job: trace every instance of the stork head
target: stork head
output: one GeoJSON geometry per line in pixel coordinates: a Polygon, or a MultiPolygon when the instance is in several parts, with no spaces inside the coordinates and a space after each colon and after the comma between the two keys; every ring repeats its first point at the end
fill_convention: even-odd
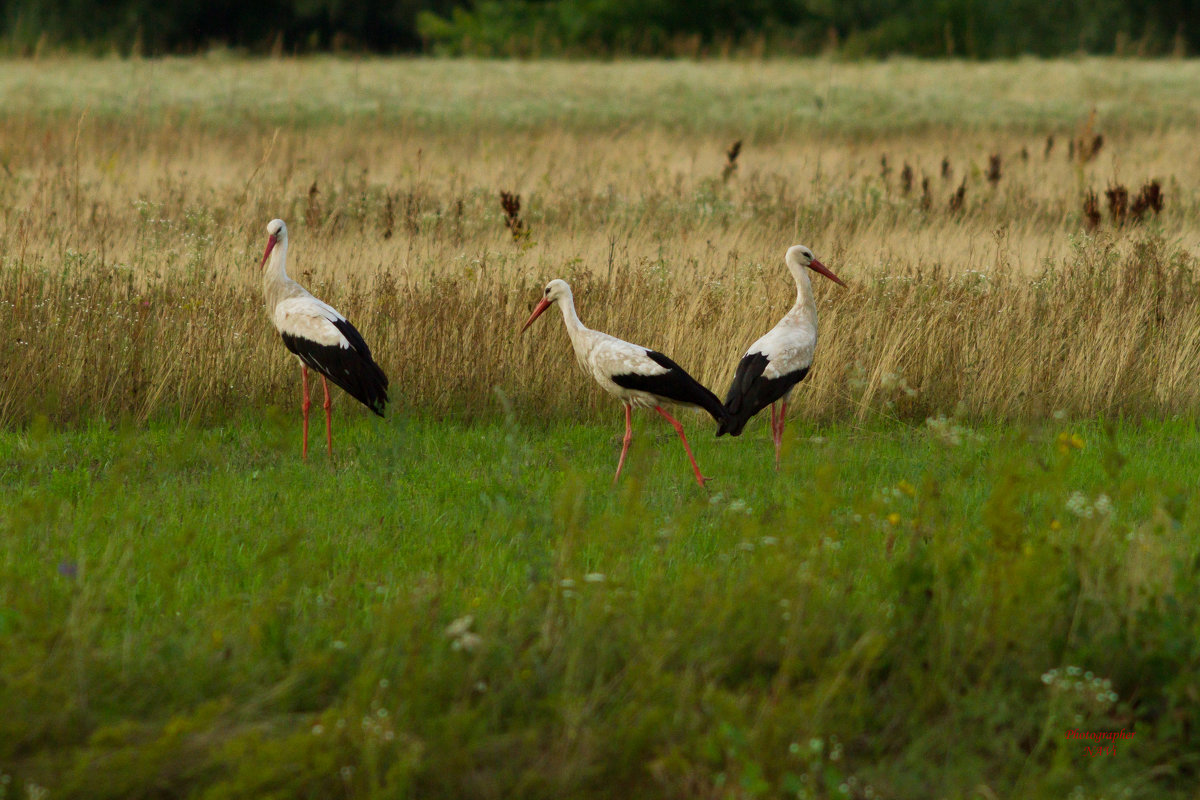
{"type": "Polygon", "coordinates": [[[260,267],[264,266],[271,252],[280,241],[286,243],[287,237],[287,230],[286,225],[283,220],[276,218],[267,224],[268,239],[266,248],[260,267]]]}
{"type": "Polygon", "coordinates": [[[835,275],[815,257],[811,249],[804,245],[796,245],[788,248],[785,259],[789,267],[796,275],[800,275],[802,269],[807,268],[815,271],[840,285],[845,286],[844,282],[835,275]]]}
{"type": "Polygon", "coordinates": [[[542,298],[522,328],[522,333],[552,304],[563,298],[571,298],[571,291],[569,286],[564,280],[556,279],[549,282],[545,287],[542,298]]]}

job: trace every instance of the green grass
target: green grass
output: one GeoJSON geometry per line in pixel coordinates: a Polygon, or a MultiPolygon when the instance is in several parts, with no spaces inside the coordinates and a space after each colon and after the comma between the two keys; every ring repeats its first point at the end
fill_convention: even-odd
{"type": "Polygon", "coordinates": [[[0,433],[0,741],[0,796],[103,797],[975,797],[983,785],[999,796],[1144,797],[1188,796],[1200,770],[1200,605],[1197,494],[1200,436],[1190,421],[968,429],[957,425],[821,429],[793,425],[778,474],[763,425],[737,440],[711,438],[711,426],[683,416],[712,491],[696,487],[672,430],[640,413],[623,482],[611,487],[622,422],[615,408],[611,426],[458,424],[340,414],[335,467],[323,457],[318,420],[311,462],[298,460],[298,425],[291,412],[210,429],[48,430],[0,433]],[[1069,730],[1136,729],[1111,755],[1090,757],[1069,730]],[[1115,701],[1096,685],[1077,691],[1069,666],[1110,682],[1115,701]]]}
{"type": "Polygon", "coordinates": [[[343,124],[382,126],[399,134],[423,130],[471,136],[509,130],[621,131],[651,126],[776,142],[801,133],[824,132],[839,136],[933,129],[1072,130],[1095,108],[1109,132],[1194,124],[1200,114],[1200,66],[1194,61],[1091,58],[986,62],[925,61],[901,58],[851,64],[823,58],[756,61],[620,60],[609,62],[516,61],[322,57],[249,60],[216,56],[207,58],[117,59],[59,58],[5,61],[0,76],[0,106],[5,114],[90,115],[140,123],[165,119],[233,128],[243,136],[247,127],[343,124]]]}

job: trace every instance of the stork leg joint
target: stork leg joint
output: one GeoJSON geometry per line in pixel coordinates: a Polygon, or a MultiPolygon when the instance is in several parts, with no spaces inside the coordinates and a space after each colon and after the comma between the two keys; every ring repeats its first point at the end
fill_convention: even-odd
{"type": "Polygon", "coordinates": [[[655,410],[669,422],[675,429],[681,441],[693,468],[696,479],[700,486],[704,487],[711,478],[703,476],[699,468],[683,430],[682,425],[668,413],[659,406],[655,406],[655,410]]]}

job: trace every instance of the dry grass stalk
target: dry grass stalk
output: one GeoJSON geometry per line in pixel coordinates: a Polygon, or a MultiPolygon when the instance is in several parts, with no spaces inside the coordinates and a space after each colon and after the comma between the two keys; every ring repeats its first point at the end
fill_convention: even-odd
{"type": "Polygon", "coordinates": [[[1072,140],[1068,155],[1068,160],[1073,160],[1077,158],[1080,165],[1086,164],[1097,156],[1103,147],[1104,141],[1103,134],[1094,132],[1097,114],[1094,108],[1089,114],[1086,122],[1076,137],[1072,140]]]}
{"type": "Polygon", "coordinates": [[[395,196],[391,193],[387,193],[382,223],[383,231],[382,235],[384,239],[390,239],[394,233],[395,216],[394,212],[395,200],[395,196]]]}
{"type": "Polygon", "coordinates": [[[738,139],[732,143],[726,151],[727,160],[723,168],[722,177],[723,182],[728,182],[729,178],[735,173],[738,168],[737,159],[740,153],[742,146],[742,140],[738,139]]]}
{"type": "MultiPolygon", "coordinates": [[[[1062,409],[1079,414],[1168,412],[1200,408],[1200,389],[1191,377],[1200,352],[1200,336],[1191,326],[1162,326],[1154,320],[1191,318],[1200,312],[1200,264],[1156,239],[1141,239],[1120,250],[1100,237],[1059,268],[1030,280],[1005,271],[957,274],[938,268],[917,278],[915,267],[891,274],[858,272],[849,290],[817,288],[822,317],[820,365],[803,391],[796,411],[814,419],[865,419],[881,414],[916,420],[957,407],[994,417],[1031,417],[1062,409]]],[[[243,253],[244,274],[195,273],[181,262],[148,282],[132,281],[118,269],[84,262],[60,275],[6,270],[0,274],[1,296],[38,299],[5,309],[12,338],[2,346],[11,366],[0,394],[0,420],[9,425],[43,413],[62,423],[95,417],[221,419],[231,407],[287,403],[294,389],[293,363],[281,355],[254,288],[256,235],[219,242],[243,253]],[[54,353],[39,361],[28,353],[54,353]]],[[[527,340],[515,334],[547,274],[508,263],[466,279],[446,278],[414,281],[391,271],[331,283],[316,274],[312,284],[334,305],[348,310],[397,387],[397,413],[476,415],[495,413],[492,388],[499,385],[522,415],[611,415],[611,409],[583,378],[571,380],[575,367],[561,329],[527,340]]],[[[650,262],[623,264],[618,260],[611,275],[586,271],[569,273],[584,321],[591,326],[661,347],[711,387],[726,384],[747,341],[791,300],[782,265],[766,263],[762,278],[730,273],[728,281],[669,280],[650,262]]],[[[311,237],[296,236],[296,256],[317,263],[325,260],[329,249],[311,237]]]]}
{"type": "Polygon", "coordinates": [[[928,212],[932,206],[932,195],[930,187],[930,182],[928,176],[923,176],[922,181],[922,196],[920,202],[920,206],[923,211],[928,212]]]}
{"type": "Polygon", "coordinates": [[[307,203],[305,209],[305,221],[308,227],[315,229],[319,228],[323,219],[323,215],[319,195],[320,193],[317,182],[315,179],[309,188],[307,195],[307,203]]]}
{"type": "Polygon", "coordinates": [[[953,175],[953,169],[951,165],[949,157],[943,157],[941,164],[941,175],[944,181],[949,181],[953,175]]]}
{"type": "Polygon", "coordinates": [[[1044,159],[1048,159],[1052,153],[1055,143],[1055,138],[1054,134],[1048,134],[1046,139],[1044,151],[1044,159]]]}
{"type": "Polygon", "coordinates": [[[880,176],[884,183],[888,182],[892,170],[889,164],[888,158],[886,154],[883,154],[880,159],[880,176]]]}
{"type": "Polygon", "coordinates": [[[906,160],[900,175],[902,192],[906,195],[910,193],[912,188],[914,175],[912,168],[906,160]]]}
{"type": "MultiPolygon", "coordinates": [[[[1075,167],[1058,159],[1007,176],[1013,191],[947,216],[876,204],[878,177],[870,166],[885,141],[916,163],[968,158],[988,148],[1020,149],[1019,135],[987,130],[841,141],[798,139],[762,145],[764,170],[743,174],[714,200],[711,134],[645,130],[631,159],[629,138],[548,130],[497,131],[490,135],[406,132],[412,148],[425,147],[420,170],[395,149],[396,129],[358,124],[279,130],[277,145],[243,199],[241,192],[272,136],[172,119],[102,126],[40,116],[0,119],[0,133],[12,171],[0,212],[0,354],[0,425],[26,424],[40,413],[65,424],[107,418],[225,421],[231,408],[292,407],[296,375],[263,313],[258,270],[265,221],[293,218],[292,273],[353,319],[398,388],[396,412],[457,416],[498,414],[493,387],[500,386],[525,417],[611,415],[611,404],[576,371],[561,325],[521,339],[515,332],[549,277],[570,279],[585,323],[664,350],[710,387],[724,388],[744,348],[785,311],[795,294],[781,259],[795,228],[853,288],[815,283],[823,328],[817,368],[798,396],[795,413],[825,420],[884,414],[918,420],[956,407],[996,417],[1036,416],[1060,407],[1073,413],[1182,413],[1200,408],[1200,386],[1190,377],[1200,356],[1200,332],[1153,322],[1200,315],[1196,261],[1163,243],[1196,241],[1200,223],[1184,210],[1200,202],[1191,190],[1162,212],[1153,233],[1130,225],[1071,243],[1080,197],[1073,191],[1075,167]],[[539,240],[520,247],[497,247],[494,188],[519,181],[539,185],[539,240]],[[917,394],[884,408],[897,383],[885,375],[901,376],[917,394]],[[305,225],[312,184],[319,185],[320,223],[305,225]],[[991,232],[1008,229],[1001,271],[991,232]],[[385,240],[389,196],[395,217],[393,236],[385,240]],[[81,226],[64,229],[78,205],[81,226]]],[[[1171,175],[1194,148],[1190,128],[1130,135],[1121,167],[1142,174],[1171,175]]]]}
{"type": "Polygon", "coordinates": [[[420,230],[420,221],[422,209],[422,198],[417,192],[409,191],[404,194],[404,213],[405,229],[410,236],[415,236],[419,234],[420,230]]]}

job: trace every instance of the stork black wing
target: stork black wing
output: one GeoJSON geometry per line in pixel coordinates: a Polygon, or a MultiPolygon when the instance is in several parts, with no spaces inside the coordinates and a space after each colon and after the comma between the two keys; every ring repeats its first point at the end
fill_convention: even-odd
{"type": "Polygon", "coordinates": [[[725,410],[716,395],[702,385],[668,357],[655,351],[646,350],[646,355],[659,365],[667,369],[667,372],[655,375],[644,375],[633,373],[612,376],[613,382],[624,388],[649,393],[675,402],[699,406],[708,412],[717,422],[724,422],[725,410]]]}
{"type": "Polygon", "coordinates": [[[346,319],[332,322],[351,345],[348,349],[337,345],[323,345],[306,338],[285,333],[281,334],[285,346],[299,357],[303,363],[325,376],[382,418],[388,399],[387,391],[388,379],[371,355],[369,348],[359,332],[346,319]]]}
{"type": "Polygon", "coordinates": [[[760,411],[785,395],[809,373],[808,367],[774,378],[764,378],[763,373],[770,360],[762,353],[747,354],[740,362],[725,402],[727,418],[717,431],[718,436],[728,433],[734,436],[739,435],[749,420],[760,411]]]}

